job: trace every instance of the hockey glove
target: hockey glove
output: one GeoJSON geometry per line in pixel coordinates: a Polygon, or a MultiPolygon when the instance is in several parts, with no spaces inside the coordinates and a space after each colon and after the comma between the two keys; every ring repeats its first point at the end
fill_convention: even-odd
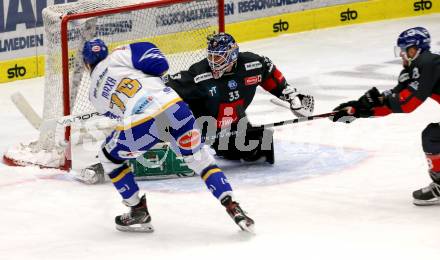
{"type": "Polygon", "coordinates": [[[383,105],[383,101],[381,99],[382,95],[380,93],[377,88],[373,87],[357,100],[343,103],[336,107],[333,111],[337,111],[335,115],[328,118],[334,122],[342,122],[349,123],[353,122],[356,118],[367,118],[373,116],[373,108],[378,107],[383,105]]]}
{"type": "Polygon", "coordinates": [[[290,108],[293,114],[298,117],[306,117],[311,116],[313,115],[314,107],[314,100],[313,96],[309,95],[300,94],[296,89],[290,86],[287,86],[282,92],[283,96],[280,98],[290,103],[290,108]]]}

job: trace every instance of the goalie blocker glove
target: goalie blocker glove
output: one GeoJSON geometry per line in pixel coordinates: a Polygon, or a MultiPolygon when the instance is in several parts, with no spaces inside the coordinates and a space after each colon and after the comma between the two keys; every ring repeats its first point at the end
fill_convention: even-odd
{"type": "Polygon", "coordinates": [[[334,122],[342,122],[349,123],[353,122],[356,118],[368,118],[374,116],[373,108],[383,106],[382,95],[375,86],[369,90],[362,96],[357,100],[347,102],[340,105],[333,109],[333,111],[337,111],[335,115],[328,118],[334,122]]]}

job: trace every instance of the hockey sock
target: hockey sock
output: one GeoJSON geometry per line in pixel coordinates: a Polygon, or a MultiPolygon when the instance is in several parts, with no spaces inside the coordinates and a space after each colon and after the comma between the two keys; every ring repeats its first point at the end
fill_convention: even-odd
{"type": "Polygon", "coordinates": [[[440,184],[440,154],[431,154],[427,153],[426,156],[429,168],[429,171],[431,179],[435,182],[439,184],[440,184]]]}
{"type": "Polygon", "coordinates": [[[429,170],[433,172],[440,172],[440,154],[428,154],[427,152],[426,157],[428,162],[429,170]]]}
{"type": "Polygon", "coordinates": [[[229,195],[232,196],[232,188],[223,172],[222,171],[217,165],[214,164],[207,167],[202,171],[201,176],[208,188],[211,192],[217,199],[222,200],[225,196],[229,195]]]}
{"type": "Polygon", "coordinates": [[[132,206],[137,205],[140,201],[138,194],[139,188],[134,178],[134,175],[131,170],[129,166],[125,164],[113,170],[109,175],[110,178],[113,184],[116,188],[124,200],[125,204],[132,206]]]}

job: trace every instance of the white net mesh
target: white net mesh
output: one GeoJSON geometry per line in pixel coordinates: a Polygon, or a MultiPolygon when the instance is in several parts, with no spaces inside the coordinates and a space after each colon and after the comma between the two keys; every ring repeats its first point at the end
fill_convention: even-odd
{"type": "MultiPolygon", "coordinates": [[[[50,6],[43,10],[43,16],[47,49],[46,60],[43,120],[58,118],[64,116],[63,105],[64,107],[63,93],[67,87],[70,93],[70,114],[75,115],[83,114],[94,110],[88,99],[89,77],[83,70],[81,51],[84,41],[96,37],[103,39],[108,45],[110,50],[120,45],[142,40],[146,40],[155,43],[169,59],[171,74],[187,68],[194,62],[205,58],[206,36],[218,30],[217,0],[195,0],[182,3],[173,3],[161,6],[129,11],[83,19],[70,21],[68,25],[69,75],[70,81],[68,86],[63,86],[62,75],[61,38],[61,19],[65,14],[83,13],[112,8],[120,9],[121,7],[149,1],[123,0],[84,0],[72,3],[50,6]]],[[[64,131],[53,129],[40,132],[39,140],[26,147],[35,153],[46,151],[51,154],[56,153],[63,157],[63,148],[58,145],[58,140],[63,140],[64,131]]],[[[81,128],[81,133],[86,132],[81,128]]]]}

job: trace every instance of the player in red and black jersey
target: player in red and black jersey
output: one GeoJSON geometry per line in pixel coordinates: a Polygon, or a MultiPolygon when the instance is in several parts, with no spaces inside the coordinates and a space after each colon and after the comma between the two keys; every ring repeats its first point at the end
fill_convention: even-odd
{"type": "MultiPolygon", "coordinates": [[[[440,103],[440,55],[434,54],[430,52],[430,43],[431,41],[429,33],[425,28],[420,27],[416,27],[404,31],[400,35],[397,42],[396,50],[396,54],[402,57],[404,68],[400,74],[398,85],[393,89],[380,93],[376,88],[372,88],[357,100],[344,103],[335,108],[336,114],[332,119],[334,121],[350,122],[357,118],[363,118],[379,116],[385,116],[392,113],[409,113],[413,111],[424,102],[427,98],[431,98],[440,103]]],[[[419,205],[423,205],[440,204],[440,123],[431,123],[425,129],[422,134],[422,145],[428,161],[430,177],[434,181],[427,187],[413,192],[414,204],[419,205]]]]}
{"type": "MultiPolygon", "coordinates": [[[[310,116],[313,111],[313,97],[301,94],[287,83],[283,75],[272,62],[269,58],[249,52],[240,52],[237,43],[231,35],[224,33],[220,33],[208,37],[208,57],[192,65],[188,70],[169,76],[165,80],[167,85],[173,88],[189,105],[195,116],[199,118],[205,116],[215,120],[209,120],[211,125],[215,124],[217,133],[227,128],[234,132],[241,124],[249,126],[246,120],[246,110],[253,100],[258,86],[260,86],[273,95],[289,103],[293,113],[298,116],[310,116]]],[[[216,150],[217,155],[222,156],[227,159],[242,159],[248,161],[255,161],[264,156],[269,163],[274,163],[272,135],[272,130],[264,130],[248,127],[246,131],[236,136],[215,139],[211,146],[216,150]]]]}

